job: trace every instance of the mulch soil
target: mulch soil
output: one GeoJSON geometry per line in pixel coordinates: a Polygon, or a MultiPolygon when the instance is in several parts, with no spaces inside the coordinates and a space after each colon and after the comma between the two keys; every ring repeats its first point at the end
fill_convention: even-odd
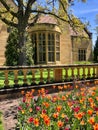
{"type": "Polygon", "coordinates": [[[0,111],[2,112],[3,116],[3,120],[4,130],[15,130],[16,125],[17,121],[17,109],[19,102],[20,99],[7,99],[5,100],[0,102],[0,111]]]}

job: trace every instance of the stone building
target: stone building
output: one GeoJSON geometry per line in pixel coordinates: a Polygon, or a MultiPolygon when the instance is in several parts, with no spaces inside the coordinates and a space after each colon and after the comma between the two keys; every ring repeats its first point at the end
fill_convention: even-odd
{"type": "MultiPolygon", "coordinates": [[[[92,40],[91,33],[89,33],[87,29],[83,28],[81,31],[75,32],[73,30],[69,25],[69,24],[62,22],[64,23],[61,23],[55,19],[55,18],[48,15],[41,15],[33,26],[28,27],[28,31],[31,37],[32,41],[32,42],[35,46],[35,50],[34,59],[35,64],[72,64],[78,61],[91,61],[92,59],[92,40]]],[[[1,45],[0,50],[0,65],[3,65],[5,61],[5,57],[4,55],[6,43],[8,35],[6,24],[5,26],[0,20],[0,37],[1,35],[0,42],[1,45]]]]}
{"type": "Polygon", "coordinates": [[[69,25],[68,23],[63,23],[65,22],[60,23],[58,20],[53,17],[46,15],[41,15],[37,21],[33,26],[28,28],[28,30],[31,36],[33,44],[35,44],[35,64],[72,64],[78,61],[91,61],[92,59],[92,39],[91,34],[87,29],[83,28],[79,30],[76,31],[78,32],[73,31],[73,30],[69,25]]]}

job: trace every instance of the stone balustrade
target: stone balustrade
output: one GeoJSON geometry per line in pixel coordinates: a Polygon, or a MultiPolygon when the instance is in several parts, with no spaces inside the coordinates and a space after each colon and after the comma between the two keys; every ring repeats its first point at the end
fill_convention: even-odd
{"type": "Polygon", "coordinates": [[[84,65],[50,65],[46,66],[48,65],[26,66],[19,66],[15,67],[10,66],[8,67],[6,66],[0,67],[0,87],[3,88],[9,88],[13,86],[15,87],[36,85],[37,84],[41,84],[56,83],[72,81],[75,79],[81,80],[82,79],[93,79],[98,78],[98,64],[86,64],[84,65]]]}

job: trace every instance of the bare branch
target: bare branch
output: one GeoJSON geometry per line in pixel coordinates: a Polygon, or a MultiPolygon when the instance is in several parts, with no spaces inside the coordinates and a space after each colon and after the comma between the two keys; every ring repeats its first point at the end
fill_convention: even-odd
{"type": "Polygon", "coordinates": [[[34,25],[34,22],[35,24],[38,19],[40,14],[39,12],[38,14],[33,17],[33,22],[28,24],[28,26],[30,26],[34,25]]]}
{"type": "Polygon", "coordinates": [[[25,12],[25,16],[29,18],[32,5],[33,4],[34,4],[36,0],[28,0],[27,7],[25,7],[26,11],[25,12]]]}
{"type": "Polygon", "coordinates": [[[65,18],[60,17],[57,15],[51,12],[46,11],[48,12],[46,12],[42,10],[31,10],[32,13],[36,13],[47,14],[54,16],[59,19],[65,22],[69,22],[69,20],[63,19],[65,18]]]}

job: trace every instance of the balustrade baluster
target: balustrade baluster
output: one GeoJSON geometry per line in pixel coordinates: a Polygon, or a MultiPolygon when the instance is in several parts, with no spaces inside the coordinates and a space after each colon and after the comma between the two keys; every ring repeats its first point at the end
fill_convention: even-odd
{"type": "Polygon", "coordinates": [[[66,67],[65,69],[66,73],[65,77],[65,81],[68,81],[68,68],[66,67]]]}
{"type": "Polygon", "coordinates": [[[93,77],[94,79],[96,74],[95,73],[95,66],[93,66],[93,77]]]}
{"type": "Polygon", "coordinates": [[[72,70],[71,69],[72,73],[72,79],[73,81],[75,77],[74,72],[74,67],[71,68],[72,70]]]}
{"type": "Polygon", "coordinates": [[[40,80],[39,84],[43,84],[44,83],[43,78],[43,69],[40,69],[40,80]]]}
{"type": "Polygon", "coordinates": [[[87,77],[89,80],[91,76],[90,72],[91,68],[92,67],[88,66],[88,72],[87,77]]]}
{"type": "Polygon", "coordinates": [[[96,78],[98,78],[98,66],[96,66],[96,78]]]}
{"type": "Polygon", "coordinates": [[[23,82],[23,86],[27,86],[27,69],[23,69],[23,73],[24,77],[23,82]]]}
{"type": "Polygon", "coordinates": [[[35,78],[35,71],[36,70],[32,69],[32,81],[31,85],[36,85],[35,78]]]}
{"type": "Polygon", "coordinates": [[[18,83],[18,70],[14,70],[13,73],[14,71],[14,82],[15,84],[14,85],[15,87],[19,86],[18,83]]]}
{"type": "Polygon", "coordinates": [[[4,72],[5,76],[5,81],[4,82],[5,86],[3,87],[8,88],[9,87],[9,83],[8,76],[9,70],[5,70],[4,72]]]}
{"type": "Polygon", "coordinates": [[[85,66],[83,66],[83,71],[82,78],[85,79],[86,77],[85,70],[85,66]]]}
{"type": "Polygon", "coordinates": [[[47,69],[48,72],[47,83],[50,83],[50,68],[47,69]]]}
{"type": "Polygon", "coordinates": [[[80,79],[80,69],[81,68],[77,67],[77,78],[80,79]]]}

